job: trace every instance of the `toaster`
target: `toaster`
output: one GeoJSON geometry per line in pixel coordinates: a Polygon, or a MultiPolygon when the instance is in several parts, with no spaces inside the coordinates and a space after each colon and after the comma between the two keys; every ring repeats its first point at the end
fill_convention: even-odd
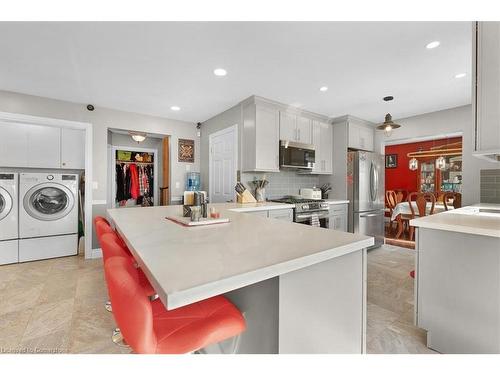
{"type": "Polygon", "coordinates": [[[300,195],[301,197],[306,199],[321,200],[322,198],[322,196],[321,189],[317,188],[304,188],[300,189],[300,195]]]}

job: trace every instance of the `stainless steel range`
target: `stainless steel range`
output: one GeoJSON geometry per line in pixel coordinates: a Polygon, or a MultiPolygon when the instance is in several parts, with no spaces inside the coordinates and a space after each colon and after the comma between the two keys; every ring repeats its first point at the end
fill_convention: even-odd
{"type": "Polygon", "coordinates": [[[288,196],[283,198],[270,200],[276,202],[290,204],[294,204],[294,222],[301,223],[308,225],[317,226],[325,228],[329,228],[328,216],[329,218],[329,204],[323,200],[316,200],[293,197],[294,196],[288,196]]]}

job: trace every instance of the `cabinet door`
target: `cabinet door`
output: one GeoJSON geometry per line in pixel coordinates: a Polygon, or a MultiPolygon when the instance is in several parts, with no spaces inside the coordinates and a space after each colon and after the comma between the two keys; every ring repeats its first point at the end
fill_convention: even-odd
{"type": "Polygon", "coordinates": [[[359,148],[363,150],[369,151],[373,151],[374,149],[374,130],[364,126],[360,126],[359,129],[359,148]]]}
{"type": "Polygon", "coordinates": [[[248,211],[250,212],[246,212],[246,213],[267,218],[268,216],[268,211],[248,211]]]}
{"type": "Polygon", "coordinates": [[[61,129],[56,127],[40,126],[28,125],[28,147],[27,154],[29,167],[48,168],[60,168],[60,141],[61,129]]]}
{"type": "Polygon", "coordinates": [[[348,127],[348,147],[351,148],[356,149],[360,149],[360,142],[359,144],[360,136],[360,127],[356,124],[355,124],[350,121],[349,120],[348,127]]]}
{"type": "Polygon", "coordinates": [[[312,128],[312,143],[315,148],[315,163],[313,169],[313,173],[321,174],[323,165],[323,160],[321,136],[321,123],[317,121],[313,121],[312,128]]]}
{"type": "Polygon", "coordinates": [[[76,129],[62,128],[61,131],[61,168],[74,169],[85,169],[85,130],[76,129]]]}
{"type": "Polygon", "coordinates": [[[342,231],[347,231],[347,214],[348,208],[346,204],[340,204],[338,205],[331,205],[329,211],[329,228],[342,231]]]}
{"type": "Polygon", "coordinates": [[[322,172],[325,174],[332,174],[332,169],[333,161],[332,163],[333,153],[332,149],[333,147],[333,128],[330,124],[324,123],[320,123],[321,134],[320,143],[321,157],[323,161],[322,172]]]}
{"type": "Polygon", "coordinates": [[[298,141],[297,122],[297,116],[295,115],[279,111],[279,137],[281,140],[298,141]]]}
{"type": "Polygon", "coordinates": [[[313,142],[311,141],[312,135],[312,120],[299,116],[297,116],[297,141],[303,143],[310,144],[313,142]]]}
{"type": "Polygon", "coordinates": [[[28,135],[27,126],[20,124],[0,123],[0,166],[7,167],[28,167],[28,135]]]}
{"type": "Polygon", "coordinates": [[[268,216],[270,218],[292,222],[293,222],[293,210],[291,209],[282,209],[278,210],[270,210],[268,216]]]}
{"type": "Polygon", "coordinates": [[[279,113],[278,111],[270,108],[257,106],[256,111],[256,163],[255,170],[270,171],[279,171],[279,134],[280,130],[279,113]]]}
{"type": "Polygon", "coordinates": [[[500,149],[500,22],[479,22],[478,27],[477,66],[477,91],[476,95],[477,105],[476,111],[477,131],[476,151],[484,151],[500,149]]]}

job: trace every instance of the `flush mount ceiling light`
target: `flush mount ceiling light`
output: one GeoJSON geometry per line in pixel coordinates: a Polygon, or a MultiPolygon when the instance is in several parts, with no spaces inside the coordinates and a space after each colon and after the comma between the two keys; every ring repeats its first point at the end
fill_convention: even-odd
{"type": "Polygon", "coordinates": [[[327,86],[323,86],[318,89],[322,92],[326,92],[328,89],[328,87],[327,86]]]}
{"type": "Polygon", "coordinates": [[[464,78],[466,75],[466,73],[458,73],[460,74],[457,74],[456,73],[455,78],[459,79],[460,78],[464,78]]]}
{"type": "Polygon", "coordinates": [[[179,111],[180,109],[180,107],[176,106],[172,106],[169,108],[173,111],[179,111]]]}
{"type": "Polygon", "coordinates": [[[227,71],[225,69],[221,68],[218,68],[213,71],[213,73],[217,76],[225,76],[227,75],[227,71]]]}
{"type": "Polygon", "coordinates": [[[427,49],[433,49],[439,46],[440,44],[440,42],[438,41],[433,41],[429,43],[426,46],[427,49]]]}
{"type": "Polygon", "coordinates": [[[397,124],[392,121],[392,117],[389,113],[387,114],[386,114],[384,123],[381,124],[376,127],[379,130],[383,130],[386,136],[389,137],[391,136],[393,129],[396,129],[401,127],[401,125],[397,124]]]}
{"type": "Polygon", "coordinates": [[[146,133],[129,132],[129,133],[133,140],[139,143],[145,140],[147,135],[146,134],[146,133]]]}

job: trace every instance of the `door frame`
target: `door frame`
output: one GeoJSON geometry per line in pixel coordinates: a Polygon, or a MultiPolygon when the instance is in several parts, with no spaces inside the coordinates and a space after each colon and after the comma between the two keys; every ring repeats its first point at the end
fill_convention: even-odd
{"type": "Polygon", "coordinates": [[[154,179],[153,183],[154,195],[154,206],[159,206],[159,199],[158,178],[158,150],[149,148],[133,147],[126,146],[112,145],[110,148],[111,155],[110,156],[110,164],[109,168],[111,177],[111,184],[110,195],[108,201],[108,208],[115,208],[116,186],[116,171],[115,167],[116,161],[116,150],[123,150],[137,152],[142,152],[153,153],[154,163],[154,179]]]}
{"type": "Polygon", "coordinates": [[[92,217],[93,191],[92,187],[93,183],[93,124],[91,123],[66,120],[37,116],[5,112],[0,112],[0,121],[14,123],[56,127],[61,128],[67,128],[85,130],[85,169],[84,216],[84,231],[85,235],[84,248],[84,255],[87,260],[93,257],[92,244],[92,217]]]}
{"type": "Polygon", "coordinates": [[[209,202],[212,202],[213,180],[212,176],[213,172],[212,161],[212,148],[213,138],[219,136],[223,135],[230,132],[234,132],[233,135],[233,139],[234,145],[233,149],[234,157],[234,171],[235,181],[237,181],[238,161],[239,163],[238,156],[238,123],[218,131],[214,132],[209,135],[209,189],[208,194],[209,198],[209,202]]]}

